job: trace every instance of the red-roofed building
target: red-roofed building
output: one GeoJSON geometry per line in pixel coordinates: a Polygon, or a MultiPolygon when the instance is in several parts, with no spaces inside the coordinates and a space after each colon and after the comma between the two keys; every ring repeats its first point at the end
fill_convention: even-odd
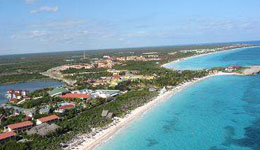
{"type": "Polygon", "coordinates": [[[112,77],[114,78],[112,79],[117,80],[121,80],[121,76],[117,75],[116,75],[112,77]]]}
{"type": "Polygon", "coordinates": [[[9,90],[8,92],[7,90],[7,95],[8,99],[10,99],[15,98],[19,100],[25,97],[26,97],[26,95],[30,92],[26,90],[9,90]]]}
{"type": "Polygon", "coordinates": [[[13,98],[8,101],[12,103],[18,102],[17,101],[17,99],[15,98],[13,98]]]}
{"type": "Polygon", "coordinates": [[[64,98],[72,99],[73,98],[86,99],[90,98],[92,96],[89,94],[81,94],[73,93],[75,94],[71,93],[68,93],[59,97],[64,98]]]}
{"type": "Polygon", "coordinates": [[[12,131],[10,132],[5,132],[0,134],[0,143],[2,144],[7,141],[11,139],[15,139],[16,135],[16,133],[12,131]]]}
{"type": "Polygon", "coordinates": [[[32,119],[32,117],[28,116],[27,116],[23,119],[26,121],[31,121],[32,119]]]}
{"type": "Polygon", "coordinates": [[[24,121],[26,122],[14,123],[16,124],[11,124],[4,128],[8,131],[25,131],[29,129],[33,126],[33,123],[29,121],[24,121]]]}
{"type": "Polygon", "coordinates": [[[240,69],[242,67],[240,66],[231,66],[231,68],[236,69],[240,69]]]}
{"type": "Polygon", "coordinates": [[[36,120],[36,124],[38,125],[43,123],[47,123],[48,121],[48,123],[53,122],[59,119],[60,118],[56,115],[51,115],[49,116],[43,117],[36,120]]]}
{"type": "Polygon", "coordinates": [[[16,92],[13,90],[8,90],[7,93],[10,94],[14,94],[16,92]]]}
{"type": "Polygon", "coordinates": [[[241,68],[241,66],[229,66],[231,67],[227,67],[225,70],[229,72],[231,72],[241,68]]]}
{"type": "Polygon", "coordinates": [[[62,113],[66,110],[69,110],[74,108],[76,106],[73,104],[70,104],[61,106],[56,110],[54,111],[58,113],[62,113]]]}

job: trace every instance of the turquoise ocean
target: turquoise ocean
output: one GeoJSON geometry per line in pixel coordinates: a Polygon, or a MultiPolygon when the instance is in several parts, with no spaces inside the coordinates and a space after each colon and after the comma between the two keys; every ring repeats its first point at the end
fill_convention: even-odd
{"type": "Polygon", "coordinates": [[[259,52],[260,47],[252,47],[250,48],[240,48],[232,50],[225,51],[213,54],[211,54],[204,56],[200,56],[170,64],[166,65],[167,68],[174,68],[180,70],[189,70],[208,69],[214,67],[223,67],[235,65],[240,65],[247,66],[254,65],[258,65],[260,64],[260,60],[259,55],[260,57],[260,50],[259,52]]]}
{"type": "MultiPolygon", "coordinates": [[[[164,101],[145,113],[142,117],[137,119],[119,131],[111,138],[95,149],[100,150],[260,150],[260,75],[254,76],[235,76],[215,76],[194,84],[188,88],[164,101]]],[[[188,59],[176,64],[168,64],[168,68],[176,67],[178,69],[200,69],[220,66],[241,65],[245,66],[252,65],[260,65],[260,47],[244,48],[188,59]]]]}

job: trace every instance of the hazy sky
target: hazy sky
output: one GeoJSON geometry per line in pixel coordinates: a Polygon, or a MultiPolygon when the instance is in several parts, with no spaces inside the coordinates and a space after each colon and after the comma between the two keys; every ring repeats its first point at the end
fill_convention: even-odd
{"type": "Polygon", "coordinates": [[[19,53],[58,51],[109,48],[168,45],[213,42],[256,40],[260,40],[260,0],[0,0],[0,55],[19,53]]]}

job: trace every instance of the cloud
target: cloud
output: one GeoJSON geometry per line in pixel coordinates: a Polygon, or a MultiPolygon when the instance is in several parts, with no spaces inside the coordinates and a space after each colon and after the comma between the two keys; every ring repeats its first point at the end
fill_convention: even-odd
{"type": "Polygon", "coordinates": [[[34,30],[32,31],[24,32],[20,32],[22,33],[12,35],[11,38],[17,40],[32,39],[37,39],[48,36],[50,33],[48,31],[34,30]]]}
{"type": "MultiPolygon", "coordinates": [[[[84,37],[88,36],[90,32],[86,30],[32,30],[28,31],[25,31],[14,34],[11,37],[11,39],[16,40],[33,40],[39,42],[39,41],[44,42],[58,42],[62,43],[66,42],[66,43],[70,42],[75,41],[79,38],[84,36],[84,37]]],[[[91,35],[92,36],[93,36],[92,32],[91,35]]]]}
{"type": "Polygon", "coordinates": [[[32,27],[67,27],[74,26],[86,23],[89,21],[87,20],[81,19],[83,20],[70,20],[60,21],[50,22],[42,24],[36,24],[30,26],[32,27]]]}
{"type": "Polygon", "coordinates": [[[32,4],[37,0],[25,0],[25,3],[28,4],[32,4]]]}
{"type": "Polygon", "coordinates": [[[82,38],[89,38],[96,37],[98,34],[95,29],[98,26],[93,24],[94,28],[89,25],[94,23],[92,21],[92,23],[85,19],[80,19],[78,20],[68,20],[56,21],[30,25],[22,31],[14,33],[14,34],[10,36],[10,38],[17,41],[22,40],[24,41],[31,40],[39,41],[44,42],[57,42],[62,43],[66,42],[67,43],[73,41],[77,41],[77,39],[82,38]]]}
{"type": "Polygon", "coordinates": [[[30,12],[31,14],[35,14],[43,12],[53,12],[54,13],[58,11],[59,9],[59,7],[57,6],[55,7],[43,6],[38,9],[32,10],[30,12]]]}

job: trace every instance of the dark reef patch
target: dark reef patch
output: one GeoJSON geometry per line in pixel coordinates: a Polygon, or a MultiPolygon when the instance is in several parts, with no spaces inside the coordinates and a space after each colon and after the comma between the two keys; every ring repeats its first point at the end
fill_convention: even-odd
{"type": "Polygon", "coordinates": [[[243,112],[235,112],[232,114],[237,115],[246,114],[243,112]]]}
{"type": "Polygon", "coordinates": [[[234,119],[230,120],[234,123],[237,123],[237,120],[234,119]]]}
{"type": "Polygon", "coordinates": [[[165,123],[162,128],[164,129],[162,130],[166,133],[168,133],[172,131],[181,131],[177,129],[176,126],[177,123],[179,119],[176,117],[175,116],[172,120],[168,120],[164,121],[165,123]]]}
{"type": "Polygon", "coordinates": [[[157,140],[153,139],[146,139],[147,143],[148,142],[147,146],[150,147],[151,147],[159,143],[157,140]]]}
{"type": "Polygon", "coordinates": [[[213,146],[208,149],[209,150],[225,150],[223,149],[217,148],[216,146],[213,146]]]}
{"type": "Polygon", "coordinates": [[[246,113],[255,118],[256,118],[254,122],[249,126],[245,128],[244,127],[245,132],[244,137],[240,139],[234,139],[232,140],[232,144],[237,145],[243,147],[248,147],[252,149],[253,150],[260,150],[260,96],[259,92],[260,92],[259,88],[259,84],[260,80],[259,76],[252,76],[253,81],[249,83],[247,89],[243,94],[243,96],[242,100],[248,103],[242,107],[246,113]]]}
{"type": "Polygon", "coordinates": [[[227,126],[224,128],[225,132],[225,138],[224,136],[225,140],[222,144],[222,145],[226,146],[230,146],[233,142],[233,136],[235,135],[235,131],[233,127],[231,126],[227,126]]]}
{"type": "Polygon", "coordinates": [[[245,128],[245,137],[240,139],[235,139],[234,138],[233,143],[242,147],[249,147],[254,150],[260,150],[260,119],[256,121],[252,124],[252,126],[245,128]]]}

